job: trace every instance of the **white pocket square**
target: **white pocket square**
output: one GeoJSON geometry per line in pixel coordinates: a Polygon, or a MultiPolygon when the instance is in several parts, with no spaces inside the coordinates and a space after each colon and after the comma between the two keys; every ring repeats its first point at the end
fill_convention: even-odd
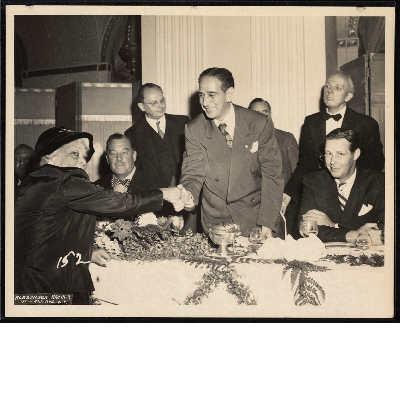
{"type": "Polygon", "coordinates": [[[255,152],[258,150],[258,141],[254,141],[256,142],[253,142],[252,147],[250,150],[250,152],[254,153],[255,152]]]}
{"type": "Polygon", "coordinates": [[[374,206],[367,204],[369,205],[363,205],[358,215],[358,216],[362,216],[368,213],[373,207],[374,206]]]}

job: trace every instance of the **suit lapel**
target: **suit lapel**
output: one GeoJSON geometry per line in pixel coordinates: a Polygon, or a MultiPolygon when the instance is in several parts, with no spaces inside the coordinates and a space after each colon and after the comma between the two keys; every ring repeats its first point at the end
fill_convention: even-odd
{"type": "Polygon", "coordinates": [[[345,129],[354,129],[355,124],[353,110],[348,107],[347,108],[345,114],[343,118],[342,128],[345,129]]]}
{"type": "Polygon", "coordinates": [[[365,192],[361,175],[358,169],[354,183],[345,207],[343,211],[341,216],[341,220],[346,221],[350,221],[353,217],[360,205],[360,200],[361,202],[364,200],[364,196],[365,192]]]}
{"type": "Polygon", "coordinates": [[[312,147],[313,151],[312,157],[314,158],[317,165],[321,164],[319,156],[324,153],[324,146],[326,139],[326,123],[322,116],[322,113],[319,113],[318,118],[315,125],[310,125],[311,137],[312,137],[313,145],[312,147]]]}
{"type": "Polygon", "coordinates": [[[342,215],[342,211],[340,205],[340,203],[338,197],[338,191],[337,186],[335,181],[327,171],[325,176],[329,177],[329,184],[328,188],[327,199],[331,205],[331,211],[335,221],[339,221],[342,215]],[[333,199],[332,201],[329,199],[333,199]]]}
{"type": "Polygon", "coordinates": [[[159,162],[155,148],[152,138],[152,134],[154,131],[144,118],[144,120],[138,132],[137,137],[138,147],[142,148],[145,152],[149,159],[155,164],[156,168],[160,171],[160,167],[159,162]]]}
{"type": "Polygon", "coordinates": [[[206,130],[203,144],[207,151],[211,153],[213,158],[214,158],[228,171],[230,171],[231,165],[231,151],[226,142],[223,136],[212,120],[206,120],[206,130]]]}
{"type": "Polygon", "coordinates": [[[181,152],[180,145],[180,130],[182,129],[180,125],[174,121],[170,119],[168,115],[166,113],[166,132],[170,135],[172,148],[173,148],[174,157],[177,164],[179,164],[180,160],[179,156],[181,152]]]}
{"type": "Polygon", "coordinates": [[[250,153],[250,149],[251,149],[254,142],[254,137],[249,130],[248,126],[240,115],[240,110],[235,107],[235,130],[232,145],[232,151],[230,171],[230,176],[228,194],[237,179],[241,170],[246,163],[246,161],[250,153]]]}

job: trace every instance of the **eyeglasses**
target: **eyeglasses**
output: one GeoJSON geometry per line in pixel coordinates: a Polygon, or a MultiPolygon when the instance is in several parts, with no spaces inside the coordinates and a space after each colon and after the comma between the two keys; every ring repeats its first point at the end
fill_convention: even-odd
{"type": "Polygon", "coordinates": [[[149,103],[143,103],[145,104],[153,106],[151,107],[156,107],[159,103],[161,107],[162,107],[166,105],[166,99],[164,98],[159,101],[157,101],[149,103]]]}

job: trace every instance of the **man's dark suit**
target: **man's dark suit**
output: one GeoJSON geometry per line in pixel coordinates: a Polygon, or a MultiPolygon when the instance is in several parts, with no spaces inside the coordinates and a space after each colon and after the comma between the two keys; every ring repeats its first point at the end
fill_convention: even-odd
{"type": "MultiPolygon", "coordinates": [[[[145,192],[149,190],[153,189],[152,185],[148,178],[146,174],[144,174],[139,170],[137,168],[131,180],[128,191],[133,194],[134,193],[145,192]]],[[[100,186],[106,189],[111,189],[111,181],[114,175],[111,173],[96,181],[95,184],[100,186]]]]}
{"type": "MultiPolygon", "coordinates": [[[[144,116],[140,121],[126,131],[125,134],[131,141],[137,152],[136,166],[142,171],[146,173],[154,188],[165,188],[171,186],[171,181],[167,181],[165,177],[165,165],[161,165],[155,146],[155,140],[158,140],[157,133],[148,123],[144,116]]],[[[166,122],[166,130],[164,140],[170,140],[173,152],[173,160],[175,164],[173,172],[177,183],[179,182],[183,155],[185,148],[185,139],[184,135],[185,125],[191,120],[186,116],[165,114],[166,122]]]]}
{"type": "MultiPolygon", "coordinates": [[[[145,117],[125,132],[125,136],[129,138],[137,152],[136,166],[148,180],[149,189],[164,188],[171,186],[171,177],[174,176],[177,185],[180,180],[183,155],[185,148],[185,125],[190,121],[189,117],[182,115],[175,115],[165,114],[166,122],[166,127],[163,142],[169,144],[163,148],[158,133],[150,126],[145,117]],[[168,166],[163,163],[160,159],[157,151],[157,147],[166,152],[161,156],[170,158],[170,162],[168,166]],[[173,170],[166,173],[167,168],[173,170]]],[[[184,211],[177,213],[169,202],[165,202],[161,213],[163,216],[178,215],[183,215],[185,222],[183,233],[189,229],[194,233],[197,233],[197,208],[190,213],[184,211]]]]}
{"type": "Polygon", "coordinates": [[[281,152],[282,162],[282,171],[284,179],[284,184],[286,185],[296,168],[298,160],[299,150],[297,142],[293,135],[293,134],[275,128],[275,134],[278,145],[281,152]]]}
{"type": "Polygon", "coordinates": [[[326,226],[319,226],[319,231],[318,236],[323,242],[346,241],[346,233],[352,230],[356,230],[367,223],[377,223],[379,229],[383,230],[384,226],[384,210],[385,204],[384,173],[372,170],[364,170],[358,167],[355,180],[345,207],[342,212],[338,198],[338,192],[336,183],[327,170],[316,171],[306,175],[303,182],[303,195],[301,204],[300,217],[310,210],[315,209],[324,212],[334,223],[338,223],[339,228],[335,228],[326,226]],[[368,205],[373,206],[371,210],[363,215],[359,215],[363,206],[367,207],[368,205]]]}
{"type": "MultiPolygon", "coordinates": [[[[326,138],[326,122],[322,112],[306,116],[300,138],[299,149],[299,160],[297,167],[289,181],[286,185],[284,192],[290,196],[294,201],[300,193],[303,178],[307,173],[323,169],[324,167],[320,159],[320,155],[324,153],[324,149],[326,138]]],[[[360,145],[361,155],[357,161],[357,167],[366,169],[368,168],[380,171],[384,168],[384,162],[383,147],[380,140],[379,129],[377,121],[371,117],[357,112],[347,107],[343,120],[342,128],[355,130],[360,135],[360,145]]]]}

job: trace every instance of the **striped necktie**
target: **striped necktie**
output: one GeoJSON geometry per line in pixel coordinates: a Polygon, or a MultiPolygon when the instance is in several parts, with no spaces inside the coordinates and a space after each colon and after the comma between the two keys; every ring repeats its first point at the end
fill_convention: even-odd
{"type": "Polygon", "coordinates": [[[347,198],[340,193],[340,188],[341,188],[347,183],[345,182],[340,182],[338,186],[338,197],[341,209],[343,211],[346,205],[347,199],[347,198]]]}
{"type": "Polygon", "coordinates": [[[158,133],[163,140],[164,137],[164,133],[161,129],[160,126],[160,122],[159,120],[156,124],[158,131],[158,133]]]}
{"type": "Polygon", "coordinates": [[[218,128],[224,137],[230,149],[232,149],[232,140],[233,140],[229,134],[226,130],[227,125],[225,123],[221,123],[218,128]]]}

